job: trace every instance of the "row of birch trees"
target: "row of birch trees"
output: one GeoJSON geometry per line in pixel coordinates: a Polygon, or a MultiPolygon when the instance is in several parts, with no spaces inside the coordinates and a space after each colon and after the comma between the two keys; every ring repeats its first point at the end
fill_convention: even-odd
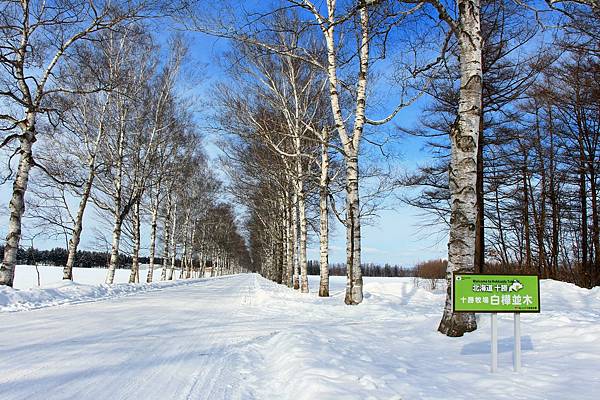
{"type": "MultiPolygon", "coordinates": [[[[564,33],[577,37],[574,47],[592,42],[588,58],[597,57],[597,36],[590,21],[599,12],[596,1],[430,0],[381,1],[373,0],[313,2],[309,0],[280,1],[247,14],[216,12],[187,23],[191,29],[231,39],[236,43],[232,58],[237,62],[232,80],[217,90],[223,118],[219,127],[235,134],[224,146],[231,169],[233,191],[249,209],[248,220],[252,257],[267,277],[306,292],[306,228],[310,227],[319,234],[321,249],[321,295],[326,295],[328,212],[337,215],[346,227],[346,304],[359,304],[362,300],[361,247],[361,221],[364,217],[359,188],[365,177],[358,172],[364,164],[363,153],[373,127],[389,122],[421,96],[433,100],[428,121],[419,133],[443,139],[431,144],[441,156],[441,165],[427,166],[415,175],[399,180],[401,185],[426,187],[424,194],[406,201],[434,212],[449,224],[447,280],[456,272],[483,271],[488,256],[509,251],[485,252],[485,242],[497,239],[499,226],[485,224],[490,183],[484,177],[502,172],[498,195],[506,201],[495,222],[506,223],[507,212],[522,186],[526,212],[514,216],[514,230],[505,230],[513,241],[512,253],[533,260],[537,250],[538,264],[548,263],[540,250],[547,239],[546,223],[536,218],[539,212],[549,215],[547,203],[551,197],[558,199],[556,177],[533,175],[529,168],[536,163],[542,175],[553,170],[539,161],[554,163],[536,143],[559,148],[549,139],[539,140],[542,115],[550,110],[545,102],[529,103],[522,99],[536,87],[549,87],[539,75],[567,58],[557,54],[552,60],[535,53],[549,36],[557,44],[564,33]],[[377,100],[374,76],[383,72],[375,67],[394,48],[401,56],[394,68],[397,104],[385,113],[391,102],[377,100]],[[498,120],[510,119],[525,134],[502,147],[506,157],[502,165],[495,164],[499,158],[485,132],[496,130],[498,135],[507,133],[498,120]],[[532,233],[523,236],[538,242],[538,251],[533,244],[521,242],[518,230],[524,220],[532,233]],[[334,203],[336,182],[343,193],[344,203],[334,203]],[[525,172],[518,168],[523,158],[529,158],[525,172]],[[369,113],[380,114],[380,119],[369,118],[369,113]],[[517,174],[505,166],[518,167],[517,174]],[[541,203],[535,197],[543,192],[541,203]]],[[[596,155],[590,156],[589,147],[596,145],[593,136],[570,141],[580,154],[573,189],[582,190],[581,212],[594,208],[596,155]]],[[[474,315],[452,313],[450,285],[439,331],[452,337],[477,329],[474,315]]],[[[595,256],[594,227],[588,240],[583,227],[585,244],[579,238],[576,252],[589,261],[595,256]]],[[[556,92],[554,115],[559,119],[569,112],[560,103],[565,93],[556,92]]],[[[594,100],[586,104],[586,115],[594,114],[594,100]]],[[[584,98],[572,92],[568,97],[580,102],[584,98]]],[[[580,129],[576,116],[570,129],[580,129]]],[[[592,86],[586,98],[595,97],[592,86]]]]}
{"type": "MultiPolygon", "coordinates": [[[[241,28],[233,33],[221,14],[219,21],[230,29],[219,30],[219,22],[196,21],[195,28],[235,39],[243,71],[236,74],[242,82],[233,90],[224,89],[221,103],[226,111],[223,123],[224,128],[237,134],[238,139],[230,141],[226,150],[233,162],[232,172],[238,176],[236,191],[242,194],[250,210],[248,220],[252,256],[268,277],[306,291],[306,231],[309,221],[306,215],[307,193],[317,194],[319,209],[319,229],[322,256],[320,295],[327,295],[327,228],[329,211],[338,214],[346,229],[346,304],[360,304],[364,298],[361,265],[361,221],[363,217],[359,191],[362,148],[370,127],[386,124],[416,99],[429,80],[420,78],[422,72],[438,69],[444,60],[450,43],[456,43],[459,52],[461,84],[458,99],[458,118],[450,135],[452,152],[450,187],[452,199],[448,273],[473,270],[475,245],[477,156],[482,94],[480,12],[480,1],[458,1],[458,8],[435,0],[410,2],[364,1],[339,2],[330,0],[318,4],[305,0],[280,2],[280,9],[251,14],[255,22],[250,29],[241,28]],[[389,40],[419,39],[419,34],[409,35],[402,25],[414,23],[417,18],[424,30],[429,27],[447,38],[440,43],[438,59],[430,62],[415,56],[409,76],[414,80],[400,82],[397,92],[399,99],[390,113],[379,119],[367,117],[371,96],[368,84],[372,79],[371,64],[385,56],[389,40]],[[335,180],[341,181],[344,200],[342,208],[326,201],[335,195],[329,184],[335,180]],[[335,153],[340,171],[329,171],[330,153],[335,153]]],[[[474,314],[452,314],[449,298],[439,330],[449,335],[461,335],[476,328],[474,314]]],[[[378,115],[386,112],[379,106],[378,115]]]]}
{"type": "MultiPolygon", "coordinates": [[[[316,220],[319,224],[320,248],[321,255],[320,268],[321,281],[319,295],[328,296],[328,232],[331,165],[330,117],[326,101],[326,79],[322,71],[294,57],[276,54],[245,43],[237,43],[229,56],[243,61],[236,63],[227,84],[222,84],[215,88],[219,118],[219,128],[233,135],[221,144],[226,157],[227,171],[231,181],[231,191],[237,200],[249,210],[247,225],[249,231],[253,263],[266,277],[305,293],[309,290],[307,272],[307,250],[309,230],[316,220]],[[310,218],[314,209],[318,209],[316,218],[310,218]]],[[[268,37],[278,45],[290,47],[306,40],[301,34],[299,22],[280,13],[272,22],[289,28],[287,32],[268,37]]]]}
{"type": "Polygon", "coordinates": [[[354,1],[341,4],[331,0],[317,6],[310,1],[281,1],[272,8],[255,9],[251,15],[229,14],[221,10],[200,15],[187,24],[190,29],[232,39],[232,75],[228,82],[216,88],[220,120],[217,128],[233,134],[233,138],[224,141],[223,149],[229,166],[233,194],[249,209],[247,224],[253,263],[269,278],[308,292],[306,248],[310,229],[319,233],[320,263],[320,296],[329,296],[328,264],[330,218],[337,218],[346,229],[346,264],[347,278],[345,304],[359,305],[363,299],[361,260],[361,224],[372,209],[374,201],[386,191],[381,184],[385,179],[378,178],[378,184],[368,189],[369,195],[361,200],[359,186],[365,186],[365,180],[358,171],[366,166],[362,148],[363,138],[369,135],[365,127],[387,123],[413,100],[406,89],[390,114],[380,119],[367,118],[369,64],[385,53],[385,30],[416,11],[415,6],[398,3],[354,1]]]}
{"type": "Polygon", "coordinates": [[[236,227],[236,218],[230,206],[218,202],[219,184],[202,149],[201,136],[192,116],[192,103],[177,94],[181,68],[187,49],[181,38],[173,37],[166,46],[159,46],[142,17],[156,10],[157,4],[75,2],[55,5],[45,2],[2,2],[2,63],[5,68],[2,74],[2,129],[6,132],[2,145],[9,156],[6,180],[14,179],[7,239],[0,275],[2,284],[12,285],[24,215],[30,230],[64,238],[69,256],[64,267],[64,279],[73,279],[73,269],[84,226],[100,223],[96,230],[101,238],[111,231],[106,243],[108,254],[106,283],[113,284],[120,254],[126,251],[132,258],[129,282],[152,281],[154,270],[162,266],[161,279],[173,279],[176,272],[186,278],[240,271],[245,260],[244,242],[236,227]],[[140,277],[140,251],[150,255],[147,276],[140,277]],[[96,212],[95,222],[89,212],[96,212]]]}

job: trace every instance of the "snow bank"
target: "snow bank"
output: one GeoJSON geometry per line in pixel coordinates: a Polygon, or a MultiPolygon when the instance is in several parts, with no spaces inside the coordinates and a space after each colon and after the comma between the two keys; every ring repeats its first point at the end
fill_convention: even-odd
{"type": "MultiPolygon", "coordinates": [[[[125,283],[119,283],[111,285],[102,284],[106,274],[106,269],[80,268],[75,269],[75,278],[90,284],[62,280],[62,268],[46,266],[39,267],[41,282],[48,282],[54,278],[54,282],[42,284],[40,287],[32,286],[32,282],[37,282],[37,274],[34,266],[17,266],[17,271],[15,283],[15,288],[0,286],[0,312],[21,311],[60,305],[87,302],[129,295],[137,293],[158,290],[168,287],[197,283],[199,279],[189,280],[133,284],[125,283]],[[30,287],[18,289],[24,286],[30,287]]],[[[117,270],[116,278],[128,279],[130,271],[124,270],[117,270]]],[[[147,271],[141,270],[140,275],[145,279],[147,271]]],[[[154,278],[159,278],[160,270],[154,278]]]]}
{"type": "Polygon", "coordinates": [[[319,300],[314,293],[318,287],[318,277],[311,277],[311,295],[302,295],[260,279],[255,298],[261,308],[267,308],[274,316],[290,314],[297,316],[298,321],[311,320],[305,325],[295,324],[292,328],[277,330],[268,341],[256,345],[253,351],[260,355],[262,370],[257,368],[258,382],[269,382],[268,389],[258,385],[256,398],[302,399],[469,399],[478,398],[501,399],[595,399],[596,391],[600,389],[600,377],[596,372],[600,362],[600,288],[589,290],[566,283],[548,280],[541,281],[542,314],[522,314],[523,370],[519,373],[512,372],[512,314],[499,315],[499,331],[500,371],[494,375],[489,372],[490,356],[490,327],[488,314],[478,314],[478,330],[461,338],[448,338],[436,332],[445,298],[444,288],[432,292],[416,286],[411,278],[365,278],[365,302],[357,307],[343,306],[343,278],[333,278],[333,298],[319,300]]]}
{"type": "MultiPolygon", "coordinates": [[[[45,265],[38,266],[36,272],[36,267],[31,265],[16,265],[14,281],[14,288],[21,289],[26,289],[38,287],[38,273],[39,271],[40,282],[41,286],[51,285],[56,283],[62,281],[63,273],[62,267],[49,266],[45,265]]],[[[93,285],[104,283],[107,273],[107,269],[103,268],[83,268],[75,267],[73,271],[74,282],[93,285]]],[[[129,281],[130,269],[117,269],[115,273],[114,283],[126,283],[129,281]]],[[[147,266],[143,264],[140,267],[140,277],[145,280],[147,273],[147,266]]],[[[160,279],[161,267],[154,270],[153,280],[157,281],[160,279]]]]}

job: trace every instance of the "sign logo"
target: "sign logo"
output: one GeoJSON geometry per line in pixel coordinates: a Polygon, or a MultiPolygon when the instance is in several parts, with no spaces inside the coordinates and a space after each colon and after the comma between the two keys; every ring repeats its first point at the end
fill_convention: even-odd
{"type": "Polygon", "coordinates": [[[518,280],[514,280],[513,284],[509,287],[509,292],[513,291],[516,292],[517,292],[523,288],[523,286],[518,280]]]}
{"type": "Polygon", "coordinates": [[[539,285],[539,278],[535,275],[507,275],[485,274],[454,274],[453,281],[453,304],[455,312],[473,312],[484,313],[507,312],[525,312],[536,313],[540,312],[539,285]]]}

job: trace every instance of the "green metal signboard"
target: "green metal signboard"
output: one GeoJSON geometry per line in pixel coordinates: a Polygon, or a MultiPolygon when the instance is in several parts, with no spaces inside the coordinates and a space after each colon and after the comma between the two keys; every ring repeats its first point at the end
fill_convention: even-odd
{"type": "Polygon", "coordinates": [[[495,313],[499,312],[522,313],[540,313],[539,280],[538,275],[507,275],[485,274],[453,274],[453,304],[455,312],[495,313]]]}

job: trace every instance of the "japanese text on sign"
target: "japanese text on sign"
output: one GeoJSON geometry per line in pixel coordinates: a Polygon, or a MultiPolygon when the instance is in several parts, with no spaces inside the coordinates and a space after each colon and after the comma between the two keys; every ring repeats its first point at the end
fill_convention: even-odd
{"type": "Polygon", "coordinates": [[[455,312],[540,312],[539,289],[539,278],[534,275],[502,275],[480,274],[454,274],[453,283],[453,303],[455,312]]]}

